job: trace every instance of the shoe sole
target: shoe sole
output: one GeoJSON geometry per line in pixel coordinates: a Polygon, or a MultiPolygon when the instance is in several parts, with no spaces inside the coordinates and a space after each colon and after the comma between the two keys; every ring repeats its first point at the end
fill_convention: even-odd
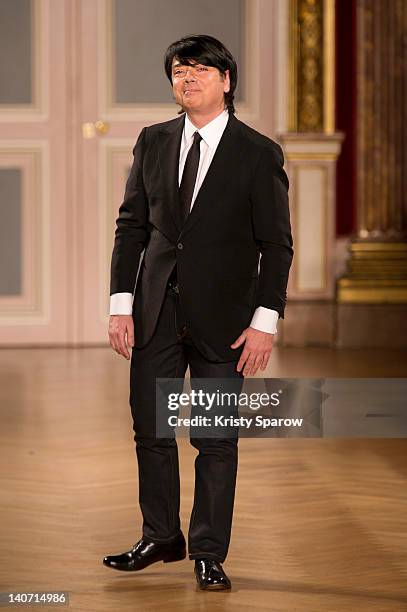
{"type": "Polygon", "coordinates": [[[157,560],[147,564],[140,567],[134,568],[116,567],[112,565],[107,564],[103,562],[104,565],[110,569],[113,569],[117,571],[127,572],[131,572],[140,571],[153,564],[161,562],[166,563],[180,561],[186,558],[186,551],[173,555],[170,557],[161,559],[157,559],[157,560]]]}
{"type": "Polygon", "coordinates": [[[200,590],[218,591],[219,590],[230,590],[231,588],[231,586],[221,585],[222,584],[218,584],[214,585],[202,586],[198,585],[200,590]]]}

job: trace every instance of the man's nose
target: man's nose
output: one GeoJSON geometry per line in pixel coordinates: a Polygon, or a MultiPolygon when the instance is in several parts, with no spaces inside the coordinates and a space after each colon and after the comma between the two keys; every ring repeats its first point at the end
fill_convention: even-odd
{"type": "Polygon", "coordinates": [[[188,69],[186,73],[185,80],[187,82],[193,80],[195,80],[195,75],[194,71],[188,69]]]}

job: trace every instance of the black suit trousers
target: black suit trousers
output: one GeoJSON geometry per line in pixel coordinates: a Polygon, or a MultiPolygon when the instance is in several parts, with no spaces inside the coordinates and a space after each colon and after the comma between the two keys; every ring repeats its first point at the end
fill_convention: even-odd
{"type": "MultiPolygon", "coordinates": [[[[139,475],[139,501],[143,519],[143,539],[153,542],[168,542],[177,537],[181,530],[179,514],[180,500],[180,486],[177,443],[175,437],[157,438],[155,433],[156,405],[156,378],[183,378],[189,364],[192,388],[194,378],[234,378],[239,393],[244,379],[242,373],[237,372],[236,366],[243,347],[236,349],[236,360],[221,363],[208,361],[194,345],[185,324],[177,290],[168,286],[153,337],[143,348],[132,348],[130,375],[130,399],[139,475]]],[[[188,550],[190,559],[205,557],[223,562],[226,557],[230,540],[238,459],[238,436],[223,438],[190,437],[190,442],[198,451],[195,462],[195,484],[194,501],[188,533],[188,550]]]]}

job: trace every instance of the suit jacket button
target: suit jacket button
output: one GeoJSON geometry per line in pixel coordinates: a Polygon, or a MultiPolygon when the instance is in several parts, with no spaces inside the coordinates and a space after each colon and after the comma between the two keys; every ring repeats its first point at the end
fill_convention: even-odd
{"type": "Polygon", "coordinates": [[[177,244],[177,248],[180,250],[184,249],[183,248],[183,242],[182,244],[181,242],[177,244]]]}

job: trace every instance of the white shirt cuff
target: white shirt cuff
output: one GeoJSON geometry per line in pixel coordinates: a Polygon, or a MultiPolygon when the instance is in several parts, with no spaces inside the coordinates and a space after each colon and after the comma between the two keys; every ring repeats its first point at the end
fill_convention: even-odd
{"type": "Polygon", "coordinates": [[[120,315],[118,314],[127,315],[132,315],[133,297],[133,293],[123,292],[121,293],[115,293],[110,296],[110,315],[120,315]]]}
{"type": "Polygon", "coordinates": [[[277,323],[279,316],[278,312],[275,310],[260,306],[256,308],[251,321],[250,326],[260,331],[275,334],[277,333],[277,323]]]}

